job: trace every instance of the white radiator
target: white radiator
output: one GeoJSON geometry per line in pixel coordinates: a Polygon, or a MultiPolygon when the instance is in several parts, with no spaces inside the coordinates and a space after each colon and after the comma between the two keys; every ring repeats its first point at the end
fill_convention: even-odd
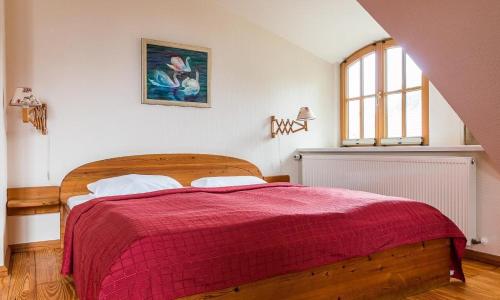
{"type": "Polygon", "coordinates": [[[302,154],[302,181],[304,185],[345,188],[408,198],[426,203],[438,209],[453,221],[465,234],[469,243],[471,238],[476,238],[476,171],[474,159],[470,157],[445,157],[411,156],[351,155],[302,154]]]}

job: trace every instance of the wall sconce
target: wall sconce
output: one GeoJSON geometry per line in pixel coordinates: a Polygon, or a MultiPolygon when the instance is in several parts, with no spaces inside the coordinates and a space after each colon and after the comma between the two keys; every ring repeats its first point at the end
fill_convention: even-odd
{"type": "Polygon", "coordinates": [[[279,134],[285,134],[289,135],[290,133],[294,133],[303,130],[308,131],[307,120],[314,120],[316,117],[311,110],[307,107],[301,107],[296,120],[282,119],[278,120],[275,116],[271,116],[271,135],[273,139],[279,134]],[[294,128],[295,125],[299,127],[294,128]]]}
{"type": "Polygon", "coordinates": [[[9,104],[9,105],[14,106],[18,106],[22,107],[22,119],[24,123],[32,123],[35,128],[40,131],[44,135],[48,134],[47,133],[46,114],[47,110],[47,106],[40,101],[33,93],[31,88],[25,87],[16,88],[14,95],[9,104]]]}

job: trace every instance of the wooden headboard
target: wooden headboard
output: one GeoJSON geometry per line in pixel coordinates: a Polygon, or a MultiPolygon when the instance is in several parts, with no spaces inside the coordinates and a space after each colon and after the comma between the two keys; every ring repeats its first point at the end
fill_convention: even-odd
{"type": "Polygon", "coordinates": [[[108,159],[89,163],[81,166],[73,170],[63,179],[60,189],[60,200],[64,207],[69,197],[88,193],[87,184],[96,181],[100,179],[129,174],[143,174],[166,175],[175,179],[185,186],[189,186],[192,180],[202,177],[211,176],[232,176],[247,175],[256,176],[262,178],[262,175],[258,167],[247,161],[236,158],[224,156],[204,154],[152,154],[150,155],[142,155],[121,157],[108,159]]]}

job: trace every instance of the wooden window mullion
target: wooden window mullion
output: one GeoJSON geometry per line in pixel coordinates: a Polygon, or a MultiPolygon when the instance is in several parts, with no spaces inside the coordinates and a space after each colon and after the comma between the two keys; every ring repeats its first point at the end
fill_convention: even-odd
{"type": "Polygon", "coordinates": [[[423,145],[429,145],[429,80],[422,74],[421,90],[422,112],[422,129],[423,145]]]}
{"type": "Polygon", "coordinates": [[[340,130],[341,128],[340,139],[341,139],[340,143],[348,137],[348,121],[347,100],[346,90],[347,78],[346,73],[347,71],[346,66],[346,62],[343,62],[340,66],[340,122],[340,130]]]}
{"type": "Polygon", "coordinates": [[[376,48],[375,52],[376,56],[376,110],[377,114],[376,119],[376,144],[381,146],[381,140],[384,135],[384,127],[385,117],[384,108],[385,110],[384,96],[383,94],[385,81],[384,74],[384,63],[385,63],[383,42],[376,43],[376,48]]]}

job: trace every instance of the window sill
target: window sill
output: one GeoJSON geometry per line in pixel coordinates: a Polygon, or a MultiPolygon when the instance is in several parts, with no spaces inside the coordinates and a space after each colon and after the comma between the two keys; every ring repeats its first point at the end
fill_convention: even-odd
{"type": "Polygon", "coordinates": [[[356,147],[348,147],[326,148],[300,148],[296,150],[300,153],[386,153],[409,152],[484,152],[483,146],[477,145],[458,145],[456,146],[378,146],[356,147]]]}

